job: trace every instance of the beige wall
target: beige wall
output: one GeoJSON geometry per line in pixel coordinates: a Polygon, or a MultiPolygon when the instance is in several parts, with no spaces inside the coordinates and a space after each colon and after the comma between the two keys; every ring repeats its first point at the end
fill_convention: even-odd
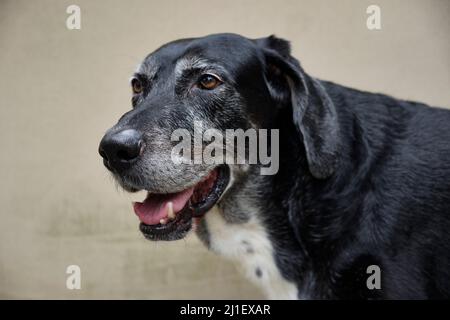
{"type": "Polygon", "coordinates": [[[140,59],[163,43],[178,38],[226,31],[257,37],[274,33],[292,41],[294,52],[310,74],[366,90],[385,92],[396,96],[444,106],[450,106],[450,1],[375,0],[333,1],[203,1],[89,1],[81,0],[59,1],[10,1],[0,0],[0,294],[0,298],[258,298],[262,295],[235,271],[234,266],[206,251],[194,236],[176,243],[152,243],[145,241],[137,229],[138,223],[129,203],[132,197],[116,190],[97,153],[97,145],[104,131],[131,107],[128,79],[140,59]],[[365,25],[365,9],[372,2],[382,7],[382,31],[368,31],[365,25]],[[82,291],[70,291],[65,288],[65,267],[77,263],[82,269],[82,291]],[[65,28],[66,7],[74,2],[82,8],[82,31],[70,31],[65,28]]]}

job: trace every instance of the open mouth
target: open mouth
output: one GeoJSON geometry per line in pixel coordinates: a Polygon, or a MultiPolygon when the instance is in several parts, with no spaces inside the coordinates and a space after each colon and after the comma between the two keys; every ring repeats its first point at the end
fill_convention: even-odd
{"type": "Polygon", "coordinates": [[[148,240],[177,240],[183,238],[191,228],[193,218],[200,218],[217,203],[227,186],[229,181],[229,170],[228,166],[220,166],[213,170],[203,179],[195,185],[187,189],[180,192],[162,194],[148,193],[147,198],[142,202],[137,202],[133,204],[134,210],[140,221],[140,230],[148,240]]]}

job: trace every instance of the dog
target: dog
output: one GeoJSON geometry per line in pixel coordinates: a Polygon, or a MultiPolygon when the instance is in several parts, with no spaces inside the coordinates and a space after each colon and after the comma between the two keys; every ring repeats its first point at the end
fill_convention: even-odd
{"type": "Polygon", "coordinates": [[[130,192],[148,190],[148,197],[141,203],[134,203],[134,210],[140,220],[140,231],[150,240],[179,240],[193,230],[208,248],[239,263],[246,275],[262,288],[270,299],[441,299],[450,297],[450,111],[420,103],[400,100],[386,95],[360,91],[317,79],[307,74],[292,55],[289,42],[275,36],[253,39],[234,34],[216,34],[203,37],[178,40],[164,45],[146,57],[131,79],[133,107],[103,136],[99,148],[104,164],[123,188],[130,192]],[[170,154],[175,144],[170,134],[180,127],[193,134],[195,121],[201,121],[205,127],[219,129],[276,129],[279,133],[279,168],[275,175],[261,175],[260,164],[214,164],[208,163],[176,164],[170,154]]]}

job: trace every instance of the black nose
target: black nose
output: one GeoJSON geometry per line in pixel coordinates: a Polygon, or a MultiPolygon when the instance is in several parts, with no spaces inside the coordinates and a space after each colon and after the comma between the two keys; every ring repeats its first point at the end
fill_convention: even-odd
{"type": "Polygon", "coordinates": [[[100,142],[99,151],[100,155],[103,157],[103,161],[105,165],[109,170],[120,171],[124,169],[140,156],[143,145],[142,135],[137,130],[132,129],[125,130],[113,133],[107,133],[100,142]]]}

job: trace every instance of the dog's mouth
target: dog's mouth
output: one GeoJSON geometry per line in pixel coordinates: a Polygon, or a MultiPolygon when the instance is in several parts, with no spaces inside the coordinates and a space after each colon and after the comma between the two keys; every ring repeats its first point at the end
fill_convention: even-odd
{"type": "Polygon", "coordinates": [[[230,173],[228,166],[220,166],[213,170],[208,175],[195,185],[180,192],[161,194],[149,193],[143,202],[135,202],[133,205],[135,212],[141,222],[140,229],[146,238],[150,240],[175,240],[182,239],[188,232],[191,229],[194,218],[200,218],[208,212],[218,201],[228,185],[230,173]]]}

